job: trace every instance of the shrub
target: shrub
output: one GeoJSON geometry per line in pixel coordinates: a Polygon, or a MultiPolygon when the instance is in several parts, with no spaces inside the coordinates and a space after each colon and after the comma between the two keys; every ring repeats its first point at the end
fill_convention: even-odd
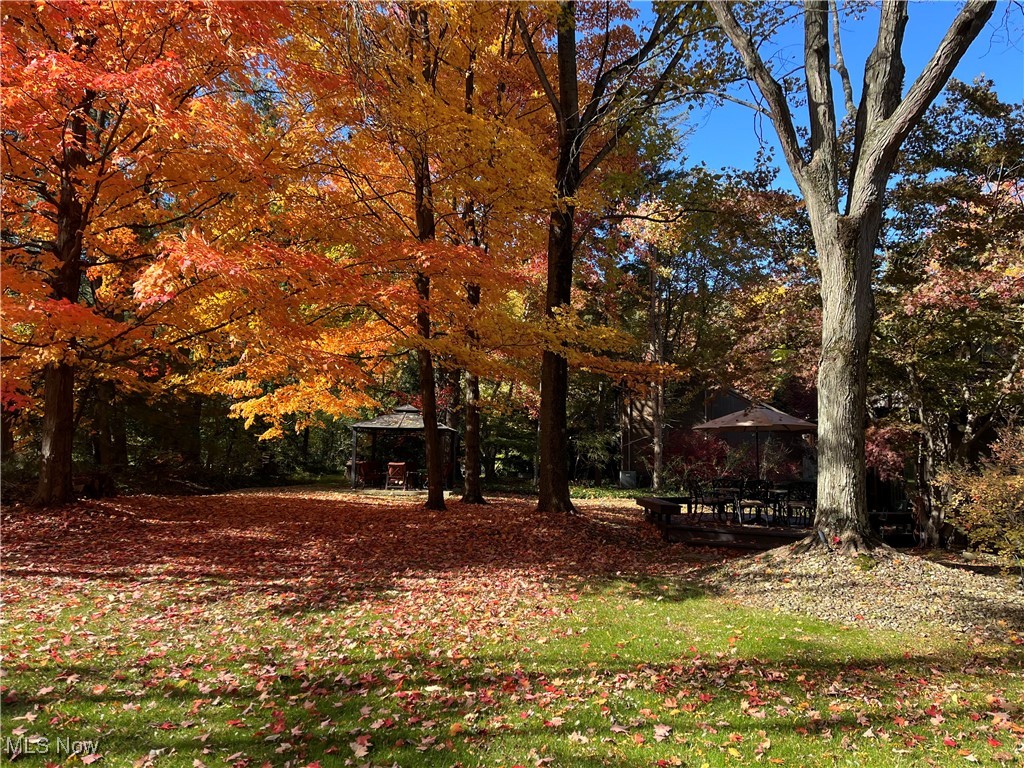
{"type": "Polygon", "coordinates": [[[947,519],[964,532],[973,546],[999,554],[1007,559],[1020,562],[1024,557],[1024,427],[1003,430],[993,448],[991,457],[984,460],[976,472],[960,466],[945,473],[940,479],[948,488],[950,507],[947,511],[947,519]]]}

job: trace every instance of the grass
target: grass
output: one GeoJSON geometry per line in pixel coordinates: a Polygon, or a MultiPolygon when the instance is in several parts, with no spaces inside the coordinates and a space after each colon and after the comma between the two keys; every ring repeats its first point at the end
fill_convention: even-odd
{"type": "Polygon", "coordinates": [[[48,752],[20,755],[25,764],[98,762],[100,766],[393,766],[636,766],[1021,764],[1024,759],[1024,652],[1011,638],[900,634],[827,624],[805,618],[747,609],[671,574],[533,572],[521,565],[476,571],[414,569],[401,578],[363,580],[353,567],[342,582],[321,583],[315,574],[258,581],[187,568],[184,555],[168,565],[86,572],[61,565],[44,574],[21,566],[5,577],[3,714],[2,735],[7,760],[12,746],[48,738],[48,752]],[[88,752],[72,757],[56,754],[58,739],[95,742],[88,752]]]}

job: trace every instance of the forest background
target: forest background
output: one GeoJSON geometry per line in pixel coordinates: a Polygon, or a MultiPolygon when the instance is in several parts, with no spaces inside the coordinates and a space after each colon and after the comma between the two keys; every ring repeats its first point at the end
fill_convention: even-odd
{"type": "MultiPolygon", "coordinates": [[[[663,427],[711,390],[731,387],[814,416],[822,337],[820,243],[771,123],[772,111],[711,5],[398,3],[394,5],[9,3],[4,14],[3,443],[5,493],[58,504],[80,493],[218,488],[344,473],[351,454],[349,424],[369,413],[408,402],[465,433],[466,499],[482,499],[482,482],[529,480],[540,466],[541,505],[570,509],[568,481],[616,476],[621,404],[628,397],[651,398],[663,427]]],[[[908,134],[894,165],[870,278],[875,300],[863,410],[862,452],[876,472],[911,477],[928,517],[950,493],[942,474],[982,461],[1024,404],[1019,340],[1024,296],[1020,18],[1012,4],[914,4],[901,55],[911,84],[951,25],[972,12],[982,21],[950,65],[954,78],[908,134]]],[[[877,9],[824,3],[816,13],[846,35],[834,62],[836,156],[847,162],[859,141],[851,107],[861,98],[847,74],[860,71],[887,20],[877,9]]],[[[741,15],[795,106],[800,102],[803,12],[792,6],[762,6],[741,15]]],[[[442,506],[436,431],[427,429],[430,506],[442,506]]],[[[655,485],[668,481],[663,434],[650,460],[655,485]]],[[[796,118],[794,139],[811,152],[816,129],[796,118]]]]}

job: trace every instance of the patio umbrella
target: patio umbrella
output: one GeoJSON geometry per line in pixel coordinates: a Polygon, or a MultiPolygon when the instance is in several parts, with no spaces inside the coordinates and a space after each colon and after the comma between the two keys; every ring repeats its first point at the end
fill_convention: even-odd
{"type": "Polygon", "coordinates": [[[755,432],[755,456],[757,479],[761,480],[759,437],[760,432],[816,432],[817,426],[813,423],[796,417],[764,404],[754,404],[743,410],[737,411],[693,427],[696,430],[728,432],[755,432]]]}

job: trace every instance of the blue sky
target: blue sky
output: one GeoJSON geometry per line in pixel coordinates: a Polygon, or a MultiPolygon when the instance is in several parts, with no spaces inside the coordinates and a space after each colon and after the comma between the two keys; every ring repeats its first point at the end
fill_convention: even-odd
{"type": "MultiPolygon", "coordinates": [[[[757,118],[753,111],[740,105],[728,103],[692,120],[692,131],[686,149],[689,164],[704,162],[712,169],[727,167],[752,168],[758,146],[757,125],[766,144],[775,149],[775,162],[781,169],[779,183],[788,188],[796,188],[782,158],[770,120],[757,118]]],[[[993,81],[1002,101],[1024,101],[1024,17],[1020,8],[1001,1],[989,23],[956,69],[954,77],[969,82],[982,74],[993,81]]],[[[961,4],[948,1],[912,0],[903,50],[907,73],[905,89],[912,83],[934,51],[961,4]]],[[[873,9],[860,21],[846,20],[842,25],[844,55],[853,83],[855,103],[860,97],[860,82],[864,64],[877,34],[877,9],[873,9]]],[[[796,62],[802,56],[802,30],[792,25],[781,32],[777,40],[762,47],[762,56],[778,55],[796,62]]],[[[835,80],[836,96],[841,110],[842,93],[837,76],[835,80]]],[[[795,111],[798,119],[805,113],[802,107],[795,111]]],[[[736,94],[750,98],[749,91],[736,94]]]]}

